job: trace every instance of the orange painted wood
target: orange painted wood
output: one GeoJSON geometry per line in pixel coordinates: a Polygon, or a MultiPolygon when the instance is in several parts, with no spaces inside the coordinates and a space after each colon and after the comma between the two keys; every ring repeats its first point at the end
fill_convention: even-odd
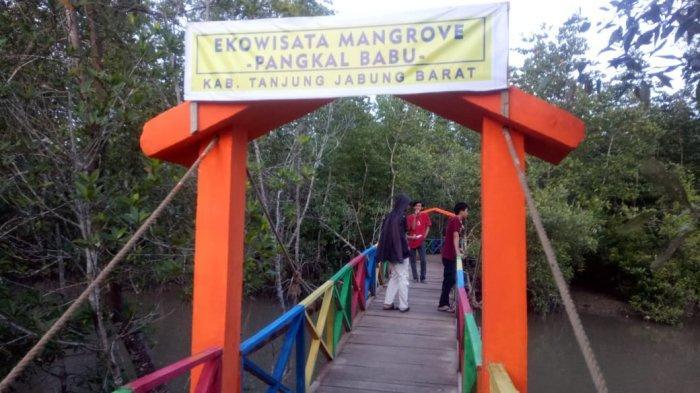
{"type": "MultiPolygon", "coordinates": [[[[235,129],[220,134],[218,144],[201,163],[198,175],[195,244],[193,310],[191,353],[197,353],[206,348],[217,346],[223,348],[221,376],[222,393],[236,393],[240,391],[241,366],[240,361],[241,310],[244,252],[244,234],[247,148],[248,136],[245,130],[235,129]]],[[[192,389],[197,386],[199,372],[192,372],[192,389]]]]}
{"type": "MultiPolygon", "coordinates": [[[[525,135],[526,152],[552,163],[558,163],[584,139],[584,123],[571,114],[512,86],[509,90],[511,118],[507,119],[501,115],[501,92],[479,93],[439,93],[399,96],[406,100],[471,129],[481,132],[482,118],[486,116],[497,119],[525,135]]],[[[190,102],[184,102],[154,117],[145,124],[141,139],[141,148],[147,156],[185,165],[191,164],[196,157],[201,140],[208,140],[213,134],[229,127],[235,127],[248,130],[249,140],[254,139],[286,123],[294,120],[332,101],[331,99],[312,100],[261,101],[232,103],[210,102],[198,102],[198,132],[190,133],[190,102]]]]}
{"type": "Polygon", "coordinates": [[[190,108],[191,102],[187,101],[165,111],[146,122],[140,141],[141,147],[147,156],[188,166],[196,159],[199,146],[203,140],[209,140],[213,134],[233,128],[247,130],[249,140],[255,139],[328,103],[333,100],[325,99],[320,100],[257,101],[246,103],[199,102],[197,109],[197,132],[190,133],[190,108]]]}
{"type": "Polygon", "coordinates": [[[572,114],[543,100],[514,87],[509,87],[510,118],[502,117],[501,92],[479,93],[441,93],[401,96],[404,99],[473,130],[481,132],[483,124],[482,117],[488,117],[498,120],[525,135],[525,152],[552,163],[558,163],[581,143],[584,137],[584,123],[572,114]]]}
{"type": "Polygon", "coordinates": [[[456,215],[454,213],[440,208],[435,207],[433,208],[429,208],[422,211],[422,213],[428,214],[433,213],[438,213],[444,215],[448,217],[452,217],[456,215]]]}
{"type": "Polygon", "coordinates": [[[220,393],[221,389],[220,384],[220,380],[221,358],[219,358],[214,361],[208,363],[203,367],[197,384],[193,393],[220,393]]]}
{"type": "MultiPolygon", "coordinates": [[[[483,265],[482,288],[483,297],[482,320],[483,364],[500,363],[504,365],[518,390],[523,393],[527,393],[527,322],[526,277],[527,266],[526,251],[526,222],[525,201],[502,131],[502,124],[485,116],[483,121],[482,134],[482,187],[481,191],[482,213],[482,261],[483,265]]],[[[513,140],[521,160],[524,160],[525,148],[524,135],[512,131],[513,140]]],[[[478,393],[488,393],[489,381],[485,366],[479,372],[478,393]]]]}

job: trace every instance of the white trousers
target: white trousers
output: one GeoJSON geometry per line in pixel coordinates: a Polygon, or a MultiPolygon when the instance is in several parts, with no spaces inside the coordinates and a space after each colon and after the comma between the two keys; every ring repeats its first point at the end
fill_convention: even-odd
{"type": "Polygon", "coordinates": [[[404,310],[408,307],[409,268],[409,258],[406,258],[400,263],[395,264],[389,263],[390,271],[390,277],[384,302],[385,305],[392,305],[398,292],[399,302],[399,309],[404,310]]]}

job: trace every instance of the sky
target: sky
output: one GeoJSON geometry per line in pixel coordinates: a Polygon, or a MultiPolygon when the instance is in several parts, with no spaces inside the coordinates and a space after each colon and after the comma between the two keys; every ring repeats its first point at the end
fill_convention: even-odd
{"type": "MultiPolygon", "coordinates": [[[[607,23],[610,17],[610,12],[599,9],[609,4],[609,0],[510,0],[509,19],[509,45],[511,49],[509,56],[509,64],[516,66],[522,65],[523,57],[512,50],[523,45],[522,38],[540,30],[543,23],[553,26],[555,30],[574,13],[579,12],[591,21],[592,26],[585,34],[590,47],[588,54],[589,58],[598,62],[597,69],[602,70],[607,67],[607,62],[612,56],[612,52],[600,53],[607,45],[610,32],[597,33],[596,22],[600,21],[607,23]]],[[[373,14],[426,9],[469,4],[480,4],[500,1],[498,0],[350,0],[331,0],[331,6],[339,15],[363,15],[369,12],[373,14]]],[[[673,77],[674,89],[680,88],[682,84],[679,71],[673,77]]],[[[651,64],[656,67],[662,67],[666,65],[665,61],[657,58],[652,60],[651,64]]],[[[673,48],[669,48],[669,53],[673,53],[673,48]]]]}
{"type": "MultiPolygon", "coordinates": [[[[583,15],[589,17],[593,23],[606,17],[606,13],[598,8],[607,4],[608,0],[511,0],[509,14],[509,43],[511,49],[517,47],[522,43],[522,37],[538,31],[543,23],[558,27],[569,17],[580,10],[583,15]]],[[[387,12],[407,11],[470,4],[479,4],[488,3],[489,0],[339,0],[332,0],[332,7],[339,15],[365,15],[370,9],[372,14],[387,12]]],[[[514,65],[521,65],[523,59],[511,50],[510,57],[510,62],[514,65]]],[[[599,39],[595,41],[597,47],[591,49],[597,53],[602,50],[607,41],[599,39]]],[[[595,38],[595,29],[591,28],[588,33],[589,38],[595,38]]]]}

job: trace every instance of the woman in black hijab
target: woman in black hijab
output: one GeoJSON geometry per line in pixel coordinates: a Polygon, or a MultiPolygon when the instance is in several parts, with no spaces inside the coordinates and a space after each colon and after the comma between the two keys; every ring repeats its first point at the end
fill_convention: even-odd
{"type": "Polygon", "coordinates": [[[406,312],[409,310],[408,301],[408,285],[409,281],[408,276],[409,252],[406,234],[406,223],[405,214],[410,202],[410,198],[404,194],[400,194],[395,197],[392,211],[385,217],[382,226],[377,252],[377,261],[388,261],[390,264],[390,278],[387,289],[383,307],[386,311],[395,309],[394,300],[398,292],[399,301],[399,305],[398,309],[402,312],[406,312]]]}

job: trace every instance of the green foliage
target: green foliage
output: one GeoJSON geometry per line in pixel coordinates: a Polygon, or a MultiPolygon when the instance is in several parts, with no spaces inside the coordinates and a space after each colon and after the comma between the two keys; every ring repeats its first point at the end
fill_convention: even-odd
{"type": "MultiPolygon", "coordinates": [[[[153,210],[182,174],[184,169],[142,157],[138,139],[145,121],[182,100],[183,21],[207,18],[241,18],[323,14],[329,11],[316,1],[206,1],[188,1],[128,2],[84,1],[61,2],[40,0],[16,1],[0,0],[0,130],[4,136],[0,149],[0,317],[0,359],[0,374],[19,359],[36,336],[25,331],[42,333],[101,267],[109,260],[153,210]]],[[[33,371],[53,375],[67,354],[84,354],[96,359],[94,367],[67,378],[80,381],[86,391],[108,391],[121,378],[133,379],[131,360],[151,357],[117,345],[114,354],[105,354],[101,342],[116,342],[150,322],[145,312],[131,314],[128,304],[116,302],[110,285],[61,334],[33,371]],[[68,340],[86,344],[78,347],[67,344],[68,340]],[[102,332],[95,323],[100,319],[105,327],[102,332]],[[116,319],[117,314],[128,315],[123,322],[116,319]]],[[[189,184],[110,278],[129,291],[173,283],[186,292],[191,286],[193,243],[194,187],[189,184]]],[[[260,221],[259,212],[251,211],[250,256],[246,263],[246,291],[260,291],[270,278],[255,280],[269,274],[269,265],[260,262],[271,259],[270,232],[263,235],[252,230],[260,221]]],[[[311,172],[305,167],[301,177],[311,172]]]]}
{"type": "Polygon", "coordinates": [[[610,62],[610,66],[623,68],[625,72],[621,77],[626,87],[637,85],[637,89],[650,87],[645,80],[652,79],[662,86],[671,87],[671,72],[681,67],[688,87],[696,84],[696,99],[700,97],[700,53],[698,49],[700,33],[700,23],[698,19],[700,6],[696,0],[667,0],[663,1],[653,0],[634,1],[628,0],[610,1],[611,8],[602,7],[611,13],[610,21],[605,24],[598,22],[601,31],[610,31],[609,42],[606,50],[621,49],[621,53],[617,54],[610,62]],[[670,65],[661,70],[653,70],[642,58],[654,57],[657,61],[662,58],[671,61],[670,65]],[[681,56],[673,54],[656,53],[668,46],[673,45],[680,49],[680,43],[685,44],[685,53],[681,56]]]}
{"type": "MultiPolygon", "coordinates": [[[[537,202],[543,222],[555,250],[558,263],[566,280],[570,280],[586,269],[586,257],[592,254],[597,250],[602,221],[600,215],[599,206],[592,202],[586,209],[577,202],[572,202],[575,196],[562,185],[553,182],[544,187],[536,189],[534,196],[537,202]]],[[[528,222],[527,232],[528,248],[528,282],[529,304],[537,311],[546,313],[559,304],[560,300],[543,251],[532,224],[528,222]]],[[[549,165],[538,162],[528,166],[531,178],[537,178],[537,169],[549,165]]]]}
{"type": "Polygon", "coordinates": [[[526,45],[515,50],[526,56],[522,67],[514,70],[512,76],[513,83],[521,88],[547,100],[557,105],[569,108],[581,88],[590,94],[595,87],[599,91],[600,85],[594,86],[595,74],[589,69],[593,62],[585,57],[589,45],[580,34],[589,28],[590,22],[578,15],[573,15],[560,27],[555,35],[551,34],[545,24],[539,32],[524,40],[526,45]]]}
{"type": "Polygon", "coordinates": [[[697,214],[693,206],[697,200],[696,192],[686,193],[690,188],[685,185],[680,197],[678,189],[667,188],[678,181],[672,173],[664,173],[664,178],[650,189],[659,197],[655,204],[639,208],[623,207],[619,216],[611,220],[605,234],[606,252],[603,256],[609,271],[611,266],[616,275],[608,279],[611,284],[615,284],[619,293],[630,300],[633,307],[648,318],[666,323],[679,323],[700,299],[698,292],[700,272],[697,256],[698,250],[697,214]],[[678,198],[687,199],[687,204],[677,202],[678,198]]]}
{"type": "Polygon", "coordinates": [[[262,292],[267,288],[271,287],[274,277],[272,273],[271,262],[280,251],[270,226],[262,211],[260,204],[249,194],[247,206],[245,242],[246,246],[246,256],[244,268],[244,291],[246,295],[256,294],[262,292]]]}
{"type": "MultiPolygon", "coordinates": [[[[677,323],[696,309],[699,267],[692,256],[700,253],[694,240],[697,235],[697,180],[692,174],[697,173],[698,161],[694,142],[697,138],[698,116],[688,104],[682,91],[675,95],[647,96],[647,103],[638,95],[625,94],[627,80],[623,78],[591,90],[590,83],[599,77],[587,71],[593,62],[585,58],[586,44],[579,35],[588,22],[575,15],[554,34],[545,31],[526,41],[527,47],[520,53],[527,54],[523,67],[514,71],[514,81],[522,88],[568,109],[579,115],[586,123],[586,140],[563,162],[555,167],[529,160],[529,177],[548,232],[556,249],[558,260],[566,277],[574,282],[616,295],[626,300],[643,315],[660,322],[677,323]]],[[[560,303],[532,228],[528,228],[528,286],[530,304],[537,310],[548,310],[560,303]]]]}

